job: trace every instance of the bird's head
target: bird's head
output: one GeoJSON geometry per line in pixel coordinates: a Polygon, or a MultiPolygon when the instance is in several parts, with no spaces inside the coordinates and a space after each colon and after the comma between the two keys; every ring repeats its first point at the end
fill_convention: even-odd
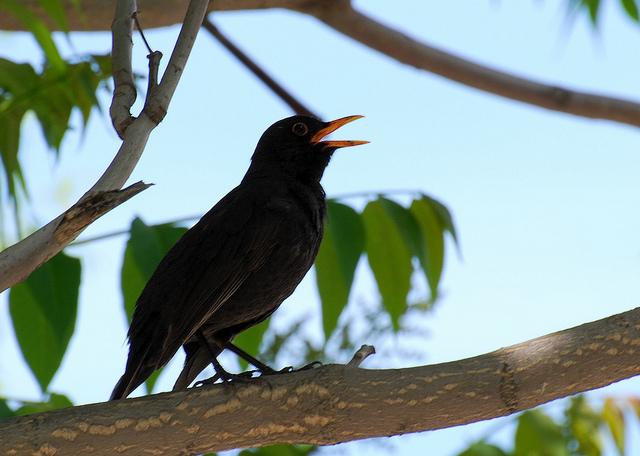
{"type": "Polygon", "coordinates": [[[350,116],[328,122],[324,122],[313,117],[298,115],[278,121],[267,129],[260,139],[253,156],[250,171],[269,173],[273,172],[304,180],[319,181],[335,150],[339,148],[369,143],[367,141],[358,141],[334,140],[322,141],[325,137],[342,126],[363,116],[350,116]]]}

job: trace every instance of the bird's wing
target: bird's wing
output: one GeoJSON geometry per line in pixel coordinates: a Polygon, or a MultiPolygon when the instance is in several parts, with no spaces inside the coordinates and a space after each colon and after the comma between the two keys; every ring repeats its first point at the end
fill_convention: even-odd
{"type": "Polygon", "coordinates": [[[184,342],[237,290],[251,273],[262,266],[271,254],[279,241],[288,202],[255,189],[239,186],[227,195],[192,228],[187,232],[161,262],[138,300],[129,334],[132,356],[137,344],[141,352],[137,362],[157,368],[167,363],[184,342]]]}

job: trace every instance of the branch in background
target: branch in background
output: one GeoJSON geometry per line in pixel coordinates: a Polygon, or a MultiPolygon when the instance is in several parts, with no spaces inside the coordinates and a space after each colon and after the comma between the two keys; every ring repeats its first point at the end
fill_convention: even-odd
{"type": "Polygon", "coordinates": [[[0,420],[0,453],[18,456],[36,454],[118,454],[125,451],[132,454],[174,454],[189,455],[279,443],[300,443],[324,445],[380,436],[397,435],[460,425],[515,413],[553,400],[596,388],[640,374],[640,310],[634,310],[472,358],[436,365],[390,370],[369,370],[340,365],[329,365],[305,371],[271,376],[251,382],[217,384],[184,391],[63,409],[0,420]]]}
{"type": "Polygon", "coordinates": [[[209,19],[205,18],[202,26],[213,36],[230,52],[250,71],[257,77],[292,109],[296,114],[312,116],[319,119],[321,118],[306,107],[274,80],[243,52],[227,39],[209,19]]]}
{"type": "MultiPolygon", "coordinates": [[[[98,0],[75,0],[60,2],[71,31],[108,31],[114,14],[112,1],[98,0]]],[[[171,26],[178,24],[183,20],[186,12],[186,2],[171,0],[142,1],[143,7],[140,13],[148,29],[171,26]]],[[[207,12],[218,11],[257,10],[272,8],[297,9],[304,4],[315,0],[217,0],[208,5],[207,12]]],[[[58,25],[48,17],[45,11],[40,4],[42,0],[20,0],[21,4],[28,8],[52,30],[60,30],[58,25]]],[[[12,15],[0,14],[0,30],[9,31],[25,31],[24,25],[17,20],[12,15]]]]}
{"type": "MultiPolygon", "coordinates": [[[[110,165],[93,187],[69,210],[26,238],[0,253],[0,292],[23,281],[38,267],[63,249],[93,221],[89,218],[84,218],[81,223],[74,223],[72,231],[68,231],[65,225],[70,221],[64,217],[71,211],[82,210],[83,202],[109,198],[108,194],[121,189],[131,174],[145,148],[150,133],[164,116],[186,63],[206,11],[208,0],[191,0],[182,29],[162,81],[152,94],[147,94],[147,101],[141,115],[134,119],[126,129],[124,141],[110,165]]],[[[114,23],[121,21],[132,21],[131,11],[135,9],[135,0],[121,0],[116,13],[122,15],[115,18],[114,23]]],[[[118,68],[126,70],[127,64],[121,63],[131,52],[129,46],[123,45],[114,49],[114,60],[118,62],[118,68]],[[124,55],[115,55],[121,51],[124,55]]],[[[125,33],[130,28],[122,26],[114,29],[125,33]]],[[[126,103],[117,109],[119,118],[126,103]]]]}
{"type": "MultiPolygon", "coordinates": [[[[616,98],[575,91],[526,79],[466,60],[415,40],[354,10],[348,0],[218,0],[210,5],[208,11],[250,10],[276,8],[283,8],[311,15],[343,34],[402,63],[433,73],[462,84],[508,98],[552,110],[589,118],[609,120],[640,127],[640,103],[616,98]]],[[[84,13],[85,21],[74,8],[74,2],[63,2],[71,30],[86,30],[85,22],[90,30],[105,30],[112,13],[112,3],[96,0],[79,0],[80,8],[84,13]]],[[[183,12],[182,3],[177,4],[168,0],[158,0],[154,2],[145,2],[144,14],[145,22],[149,28],[168,26],[180,22],[183,12]]],[[[23,26],[10,15],[0,15],[0,30],[22,30],[23,26]]],[[[22,0],[28,6],[55,30],[55,26],[44,16],[37,0],[22,0]]]]}
{"type": "Polygon", "coordinates": [[[640,127],[640,104],[621,99],[574,91],[559,87],[545,84],[499,71],[458,57],[417,41],[400,32],[378,22],[353,9],[348,1],[331,1],[319,5],[311,3],[311,7],[304,6],[300,11],[314,16],[331,27],[347,36],[400,62],[444,77],[467,86],[508,98],[552,110],[589,118],[608,120],[624,123],[640,127]]]}

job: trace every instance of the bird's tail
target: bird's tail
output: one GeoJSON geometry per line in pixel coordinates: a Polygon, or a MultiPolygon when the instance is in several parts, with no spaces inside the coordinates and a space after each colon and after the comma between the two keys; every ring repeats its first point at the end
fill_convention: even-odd
{"type": "MultiPolygon", "coordinates": [[[[209,354],[198,344],[187,344],[185,347],[186,357],[184,367],[173,387],[173,391],[183,390],[187,388],[206,367],[211,364],[211,359],[209,354]]],[[[218,347],[212,346],[213,354],[217,357],[222,350],[218,347]]]]}
{"type": "Polygon", "coordinates": [[[134,369],[130,369],[128,365],[127,368],[115,387],[109,399],[111,401],[125,398],[139,386],[153,373],[154,369],[152,368],[143,368],[139,365],[134,369]]]}

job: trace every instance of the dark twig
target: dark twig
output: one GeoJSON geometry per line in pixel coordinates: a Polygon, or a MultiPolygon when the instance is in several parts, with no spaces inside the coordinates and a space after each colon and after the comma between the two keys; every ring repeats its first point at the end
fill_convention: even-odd
{"type": "Polygon", "coordinates": [[[139,22],[138,18],[139,12],[135,11],[132,17],[139,32],[142,38],[142,39],[145,44],[147,48],[149,53],[151,54],[154,52],[151,48],[145,37],[143,30],[139,22]]]}
{"type": "Polygon", "coordinates": [[[287,104],[296,114],[303,115],[308,115],[321,118],[311,111],[294,97],[263,70],[242,51],[226,38],[206,16],[202,25],[215,38],[271,90],[287,104]]]}

